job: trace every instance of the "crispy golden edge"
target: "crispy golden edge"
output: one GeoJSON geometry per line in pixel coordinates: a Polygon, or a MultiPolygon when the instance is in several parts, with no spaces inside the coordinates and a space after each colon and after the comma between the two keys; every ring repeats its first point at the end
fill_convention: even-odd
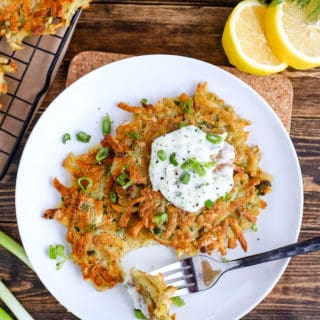
{"type": "Polygon", "coordinates": [[[178,256],[182,254],[193,255],[199,252],[210,253],[214,250],[219,250],[222,255],[226,254],[228,248],[235,248],[238,242],[245,252],[248,246],[243,232],[255,224],[261,209],[266,208],[266,202],[260,197],[271,190],[271,177],[259,167],[260,153],[257,146],[249,147],[246,142],[249,133],[244,130],[249,122],[237,116],[233,109],[212,93],[208,92],[206,84],[199,84],[193,97],[183,94],[176,98],[165,98],[154,106],[134,107],[122,103],[118,106],[133,113],[132,121],[117,126],[116,136],[106,135],[102,141],[101,146],[110,148],[110,156],[100,163],[96,163],[95,156],[99,147],[91,150],[86,154],[76,157],[72,154],[64,161],[64,165],[74,179],[70,187],[65,187],[55,179],[54,184],[63,197],[62,206],[57,209],[49,209],[46,213],[46,218],[55,218],[68,227],[67,240],[71,243],[75,260],[80,266],[85,278],[92,281],[100,289],[111,287],[123,279],[121,268],[119,261],[124,254],[133,249],[153,241],[175,248],[178,256]],[[172,205],[158,192],[153,192],[148,173],[149,158],[152,141],[157,137],[177,129],[181,123],[194,125],[206,132],[220,133],[227,131],[227,141],[234,146],[235,154],[234,185],[227,197],[218,199],[210,209],[205,207],[197,214],[184,211],[172,205]],[[78,178],[84,176],[91,179],[93,186],[87,193],[80,189],[76,182],[78,178]],[[158,226],[154,217],[161,212],[166,212],[168,216],[167,222],[158,226]],[[184,104],[188,99],[192,99],[192,110],[184,110],[184,104]],[[119,176],[125,177],[124,185],[119,184],[119,176]],[[116,196],[116,201],[110,201],[110,193],[116,196]],[[108,239],[99,237],[108,233],[108,239]],[[106,243],[111,243],[112,247],[107,249],[106,243]]]}

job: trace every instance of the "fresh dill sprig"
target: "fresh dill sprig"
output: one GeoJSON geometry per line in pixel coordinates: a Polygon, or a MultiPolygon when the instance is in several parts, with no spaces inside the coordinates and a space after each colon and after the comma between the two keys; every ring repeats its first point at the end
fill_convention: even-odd
{"type": "MultiPolygon", "coordinates": [[[[314,23],[320,20],[320,1],[318,0],[286,0],[284,1],[290,2],[295,4],[301,9],[306,10],[308,22],[310,23],[314,23]]],[[[283,2],[284,0],[258,0],[262,3],[268,5],[277,5],[283,2]]]]}
{"type": "Polygon", "coordinates": [[[308,20],[311,22],[315,22],[320,21],[320,2],[319,0],[310,1],[310,2],[308,6],[309,10],[308,15],[308,20]]]}
{"type": "Polygon", "coordinates": [[[266,5],[272,5],[270,4],[274,5],[279,4],[283,2],[283,0],[277,0],[279,1],[273,0],[259,0],[260,2],[266,5]]]}

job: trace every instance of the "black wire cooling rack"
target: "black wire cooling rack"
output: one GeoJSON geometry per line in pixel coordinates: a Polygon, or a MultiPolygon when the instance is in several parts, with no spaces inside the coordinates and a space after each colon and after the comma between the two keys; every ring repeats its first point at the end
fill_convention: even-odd
{"type": "Polygon", "coordinates": [[[24,49],[16,51],[11,51],[3,38],[0,42],[0,55],[12,59],[17,67],[17,73],[5,75],[8,85],[8,92],[5,96],[0,96],[0,105],[2,104],[0,111],[0,180],[4,177],[11,163],[21,141],[35,113],[46,93],[57,71],[73,33],[75,27],[81,13],[80,8],[73,17],[68,28],[60,29],[56,34],[33,37],[26,38],[23,42],[24,49]]]}

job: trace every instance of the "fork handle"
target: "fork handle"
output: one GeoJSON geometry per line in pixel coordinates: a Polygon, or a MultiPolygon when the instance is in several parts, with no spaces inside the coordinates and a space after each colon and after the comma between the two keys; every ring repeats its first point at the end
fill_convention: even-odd
{"type": "Polygon", "coordinates": [[[307,253],[315,251],[320,250],[320,236],[315,238],[311,239],[282,247],[269,251],[254,255],[245,257],[240,259],[234,260],[239,263],[233,268],[235,269],[239,268],[258,264],[266,262],[290,257],[307,253]]]}

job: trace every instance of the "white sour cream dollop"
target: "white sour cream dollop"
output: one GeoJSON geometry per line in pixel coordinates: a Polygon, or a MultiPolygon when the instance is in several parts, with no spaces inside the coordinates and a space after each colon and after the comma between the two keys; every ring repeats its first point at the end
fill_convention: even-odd
{"type": "Polygon", "coordinates": [[[233,146],[225,141],[226,133],[212,136],[219,139],[208,139],[207,134],[197,127],[190,125],[159,137],[152,143],[150,164],[149,167],[149,174],[152,185],[154,191],[160,191],[167,200],[177,207],[190,212],[198,212],[201,208],[205,206],[205,202],[209,200],[213,202],[218,198],[230,191],[233,185],[233,171],[234,167],[233,162],[235,155],[233,146]],[[192,165],[186,168],[182,165],[188,161],[200,166],[201,172],[192,169],[192,165]],[[187,182],[188,178],[184,177],[185,175],[189,176],[189,181],[187,182]],[[172,157],[176,160],[172,162],[172,157]]]}

